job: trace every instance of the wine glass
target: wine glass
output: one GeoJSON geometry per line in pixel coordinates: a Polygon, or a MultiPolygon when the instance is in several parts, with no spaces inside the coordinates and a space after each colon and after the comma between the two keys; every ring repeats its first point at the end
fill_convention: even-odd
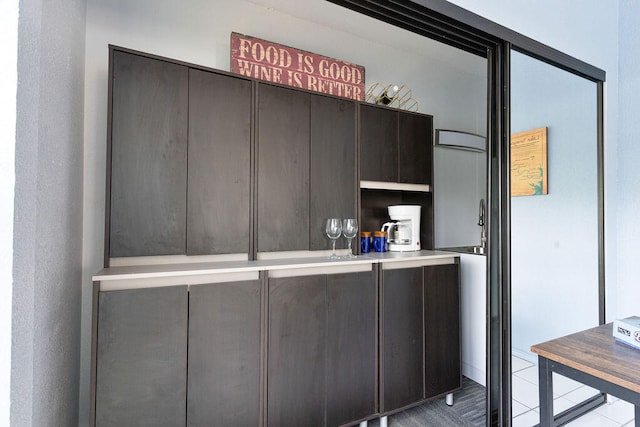
{"type": "Polygon", "coordinates": [[[344,236],[348,242],[348,253],[345,257],[352,258],[356,256],[352,252],[352,248],[351,246],[353,237],[356,237],[358,230],[358,224],[356,219],[352,218],[343,219],[342,224],[342,232],[344,236]]]}
{"type": "Polygon", "coordinates": [[[328,258],[335,259],[340,258],[336,254],[335,249],[336,241],[340,236],[342,232],[342,226],[340,218],[328,218],[326,224],[325,231],[327,235],[332,241],[332,255],[328,258]]]}

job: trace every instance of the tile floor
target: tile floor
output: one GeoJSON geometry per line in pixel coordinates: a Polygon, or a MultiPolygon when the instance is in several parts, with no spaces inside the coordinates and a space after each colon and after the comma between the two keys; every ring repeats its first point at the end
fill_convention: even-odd
{"type": "MultiPolygon", "coordinates": [[[[538,373],[537,365],[521,358],[514,356],[512,360],[513,375],[512,379],[513,415],[513,427],[530,427],[539,423],[538,373]]],[[[629,427],[634,425],[634,408],[632,404],[610,395],[606,404],[575,420],[567,425],[573,427],[629,427]]],[[[553,383],[554,389],[554,413],[558,413],[580,402],[585,399],[598,393],[596,390],[554,373],[553,383]]]]}

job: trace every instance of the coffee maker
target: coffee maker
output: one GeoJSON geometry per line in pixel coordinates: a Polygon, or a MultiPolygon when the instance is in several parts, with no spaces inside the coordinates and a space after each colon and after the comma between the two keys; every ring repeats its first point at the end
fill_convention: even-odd
{"type": "Polygon", "coordinates": [[[388,232],[388,250],[400,252],[409,251],[417,251],[421,250],[420,235],[420,220],[421,206],[417,205],[396,205],[387,207],[391,221],[383,224],[382,231],[388,232]]]}

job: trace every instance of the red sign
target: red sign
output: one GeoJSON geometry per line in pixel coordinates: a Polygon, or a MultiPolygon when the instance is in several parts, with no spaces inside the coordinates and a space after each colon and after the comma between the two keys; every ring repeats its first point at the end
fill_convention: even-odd
{"type": "Polygon", "coordinates": [[[231,72],[257,79],[309,90],[357,100],[364,100],[364,80],[365,74],[364,67],[270,42],[256,38],[232,32],[231,37],[231,72]]]}

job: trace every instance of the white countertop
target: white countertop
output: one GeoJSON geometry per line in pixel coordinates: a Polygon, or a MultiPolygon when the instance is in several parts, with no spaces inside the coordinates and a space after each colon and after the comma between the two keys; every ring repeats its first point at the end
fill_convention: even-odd
{"type": "Polygon", "coordinates": [[[232,273],[243,273],[291,269],[360,266],[368,264],[406,262],[441,261],[445,263],[460,256],[451,252],[424,250],[414,252],[387,252],[381,253],[373,252],[352,258],[342,257],[338,259],[330,259],[326,256],[275,259],[248,261],[223,261],[201,262],[124,266],[105,268],[96,273],[92,278],[93,282],[139,279],[163,278],[232,273]]]}

